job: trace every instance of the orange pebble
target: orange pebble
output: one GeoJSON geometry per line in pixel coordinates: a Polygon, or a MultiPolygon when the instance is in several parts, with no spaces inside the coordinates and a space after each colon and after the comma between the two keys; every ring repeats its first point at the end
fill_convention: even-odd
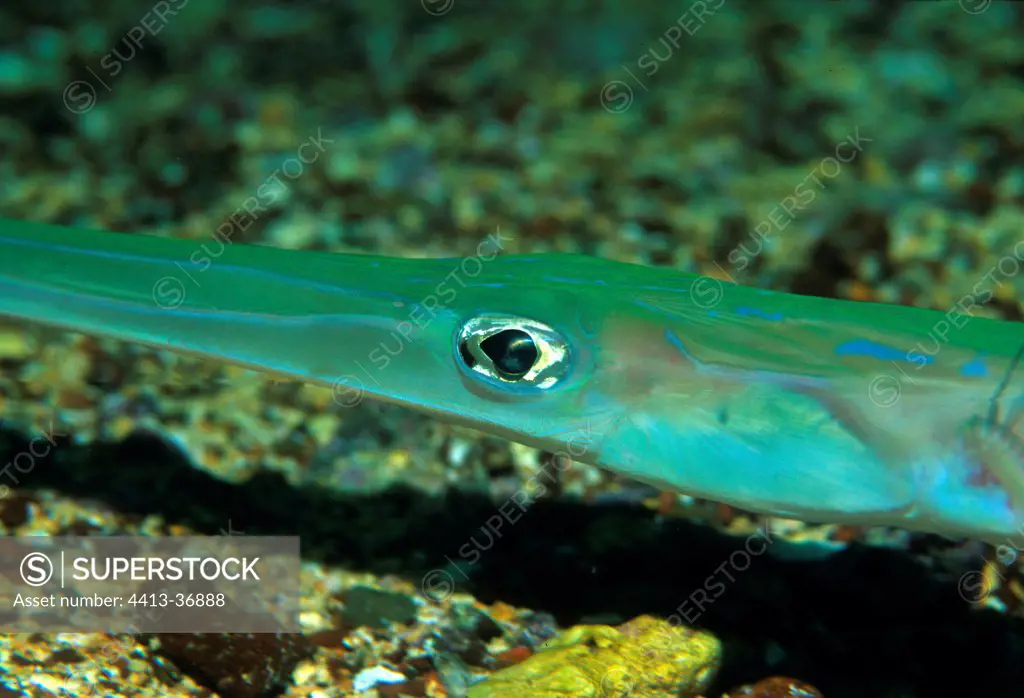
{"type": "Polygon", "coordinates": [[[495,659],[501,668],[503,668],[517,664],[529,658],[532,654],[532,650],[524,646],[518,646],[502,652],[495,656],[495,659]]]}
{"type": "Polygon", "coordinates": [[[502,602],[498,601],[493,604],[490,608],[490,615],[497,621],[510,621],[514,619],[516,615],[515,608],[502,602]]]}
{"type": "Polygon", "coordinates": [[[874,293],[870,286],[862,282],[854,281],[851,285],[849,292],[849,297],[851,300],[862,301],[870,301],[874,299],[874,293]]]}

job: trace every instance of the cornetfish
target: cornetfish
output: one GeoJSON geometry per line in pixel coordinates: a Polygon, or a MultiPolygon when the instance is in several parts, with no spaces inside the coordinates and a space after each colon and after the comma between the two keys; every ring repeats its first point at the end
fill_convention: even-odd
{"type": "Polygon", "coordinates": [[[670,490],[756,512],[813,522],[889,526],[992,542],[1024,530],[1024,368],[1024,324],[973,316],[973,299],[947,313],[911,307],[810,297],[741,286],[702,276],[571,254],[505,255],[501,234],[492,235],[462,259],[406,259],[219,243],[218,252],[195,240],[85,230],[0,218],[0,315],[184,353],[332,387],[339,404],[353,404],[364,396],[402,405],[435,418],[571,457],[670,490]]]}

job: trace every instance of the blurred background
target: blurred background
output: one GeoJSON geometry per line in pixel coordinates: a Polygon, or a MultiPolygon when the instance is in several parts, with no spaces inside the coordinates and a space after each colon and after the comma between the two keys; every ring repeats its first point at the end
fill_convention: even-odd
{"type": "MultiPolygon", "coordinates": [[[[1024,9],[990,0],[825,3],[800,0],[659,2],[446,0],[269,2],[257,0],[64,1],[0,7],[0,216],[204,241],[256,196],[259,214],[229,242],[414,257],[464,256],[500,227],[509,253],[565,251],[662,266],[795,293],[951,309],[968,293],[989,292],[980,315],[1020,321],[1024,219],[1024,9]]],[[[376,404],[343,410],[326,390],[115,343],[2,322],[0,330],[0,457],[4,464],[42,429],[56,429],[60,444],[0,500],[0,527],[11,534],[302,534],[310,618],[305,638],[56,636],[0,637],[0,680],[12,695],[375,695],[463,695],[476,680],[538,658],[537,646],[562,628],[677,615],[724,643],[709,695],[922,697],[1017,694],[1024,679],[1024,593],[1015,543],[993,548],[898,532],[770,521],[725,507],[666,494],[575,463],[521,521],[497,533],[484,525],[500,504],[551,466],[551,456],[376,404]],[[692,613],[694,592],[759,533],[785,542],[725,580],[725,591],[692,613]],[[986,579],[983,591],[967,593],[958,581],[975,571],[986,579]]],[[[683,672],[659,689],[595,682],[591,695],[695,695],[683,672]]],[[[536,688],[503,693],[484,682],[470,696],[541,695],[536,688]]],[[[627,665],[634,675],[655,675],[655,665],[627,665]]]]}

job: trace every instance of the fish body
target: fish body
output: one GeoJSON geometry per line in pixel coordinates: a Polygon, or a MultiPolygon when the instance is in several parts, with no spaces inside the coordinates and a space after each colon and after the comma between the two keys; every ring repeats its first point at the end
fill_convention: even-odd
{"type": "Polygon", "coordinates": [[[404,259],[270,248],[214,242],[82,230],[0,219],[0,315],[186,353],[330,386],[340,404],[353,404],[365,397],[396,403],[435,417],[594,464],[664,488],[762,513],[819,522],[887,525],[993,541],[1018,532],[1024,523],[1024,462],[1019,419],[1024,403],[1024,369],[1018,366],[1024,341],[1024,325],[976,317],[969,302],[947,313],[908,307],[807,297],[739,286],[708,277],[575,255],[508,255],[500,233],[490,236],[462,259],[404,259]],[[460,346],[460,332],[476,318],[527,319],[549,329],[560,345],[558,380],[522,386],[514,380],[481,380],[460,346]]]}

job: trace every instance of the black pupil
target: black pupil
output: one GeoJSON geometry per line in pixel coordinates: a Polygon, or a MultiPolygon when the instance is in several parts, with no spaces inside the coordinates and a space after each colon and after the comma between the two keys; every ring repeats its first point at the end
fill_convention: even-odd
{"type": "Polygon", "coordinates": [[[527,332],[516,329],[509,329],[498,332],[481,342],[480,347],[485,354],[491,359],[496,369],[506,376],[511,377],[520,377],[526,374],[533,366],[539,356],[539,352],[533,339],[527,332]]]}

